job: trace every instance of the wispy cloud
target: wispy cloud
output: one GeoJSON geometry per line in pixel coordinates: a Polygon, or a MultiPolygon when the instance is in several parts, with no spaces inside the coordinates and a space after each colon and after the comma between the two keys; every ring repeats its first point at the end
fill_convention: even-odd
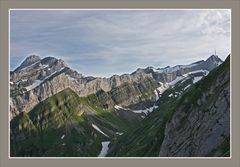
{"type": "Polygon", "coordinates": [[[25,11],[18,10],[11,12],[11,69],[15,68],[29,53],[38,53],[43,57],[51,55],[65,60],[69,65],[85,75],[106,76],[114,74],[129,73],[140,67],[152,66],[161,67],[169,65],[184,64],[202,59],[206,59],[216,48],[219,56],[223,59],[230,53],[230,10],[129,10],[78,10],[33,11],[35,10],[25,11]]]}

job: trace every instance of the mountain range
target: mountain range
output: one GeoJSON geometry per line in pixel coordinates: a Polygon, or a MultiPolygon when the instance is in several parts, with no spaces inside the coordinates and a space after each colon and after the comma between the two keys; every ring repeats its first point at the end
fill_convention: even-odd
{"type": "Polygon", "coordinates": [[[173,67],[168,66],[163,68],[148,67],[144,69],[140,68],[130,74],[117,75],[107,78],[85,76],[70,68],[63,60],[50,57],[41,58],[35,55],[31,55],[24,60],[19,67],[10,73],[10,144],[11,156],[23,157],[24,156],[37,157],[41,156],[80,157],[112,156],[117,157],[151,157],[162,156],[166,157],[219,156],[230,156],[230,56],[224,61],[214,54],[205,60],[201,60],[187,65],[177,65],[173,67]]]}

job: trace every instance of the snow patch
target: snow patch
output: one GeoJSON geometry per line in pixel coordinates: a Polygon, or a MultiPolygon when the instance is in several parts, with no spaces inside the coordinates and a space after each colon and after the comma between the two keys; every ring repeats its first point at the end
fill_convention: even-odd
{"type": "Polygon", "coordinates": [[[172,97],[173,95],[173,93],[172,93],[168,95],[168,97],[172,97]]]}
{"type": "Polygon", "coordinates": [[[40,60],[30,65],[20,69],[21,71],[29,68],[40,62],[40,60]]]}
{"type": "Polygon", "coordinates": [[[126,110],[126,109],[118,105],[115,105],[114,108],[118,110],[122,109],[125,110],[126,110]]]}
{"type": "Polygon", "coordinates": [[[191,86],[191,84],[187,85],[184,89],[185,90],[191,86]]]}
{"type": "Polygon", "coordinates": [[[123,109],[121,110],[126,110],[131,111],[138,114],[144,113],[146,116],[149,112],[150,113],[155,109],[159,107],[155,105],[151,107],[141,110],[133,110],[128,108],[124,108],[118,105],[115,105],[114,108],[118,110],[123,109]]]}
{"type": "Polygon", "coordinates": [[[181,80],[185,78],[184,76],[177,76],[174,80],[169,83],[170,86],[173,86],[174,85],[181,80]]]}
{"type": "Polygon", "coordinates": [[[152,107],[141,110],[131,110],[132,112],[140,114],[140,113],[144,113],[146,115],[150,113],[155,109],[159,107],[157,106],[153,105],[155,106],[152,106],[152,107]]]}
{"type": "Polygon", "coordinates": [[[117,135],[122,135],[124,134],[120,132],[116,132],[117,135]]]}
{"type": "Polygon", "coordinates": [[[108,145],[111,143],[108,141],[103,141],[105,142],[101,142],[102,146],[102,148],[100,154],[99,153],[98,157],[105,157],[106,156],[109,149],[108,145]]]}
{"type": "Polygon", "coordinates": [[[158,82],[162,85],[156,89],[161,93],[158,94],[161,94],[166,90],[169,88],[169,83],[166,83],[158,82]]]}
{"type": "Polygon", "coordinates": [[[97,126],[94,124],[92,124],[92,127],[96,130],[103,134],[104,136],[109,137],[109,136],[99,129],[98,126],[97,126]]]}
{"type": "Polygon", "coordinates": [[[28,89],[26,90],[28,91],[33,89],[40,85],[42,83],[49,78],[58,72],[62,71],[65,67],[62,68],[58,71],[53,72],[53,73],[46,77],[42,80],[35,80],[34,83],[24,88],[28,89]]]}
{"type": "Polygon", "coordinates": [[[201,81],[202,76],[198,76],[200,77],[194,77],[193,83],[195,83],[199,81],[200,79],[201,81]]]}
{"type": "MultiPolygon", "coordinates": [[[[124,108],[118,105],[115,105],[114,108],[118,110],[122,110],[120,109],[124,110],[131,111],[138,114],[144,113],[146,115],[150,113],[155,109],[159,107],[154,104],[153,106],[145,109],[139,110],[133,110],[129,108],[124,108]]],[[[156,96],[159,98],[161,95],[156,96]]],[[[145,117],[140,116],[143,118],[145,117]]]]}
{"type": "Polygon", "coordinates": [[[27,91],[31,90],[40,85],[42,82],[41,80],[35,80],[33,84],[26,87],[25,87],[27,91]]]}
{"type": "Polygon", "coordinates": [[[152,70],[156,73],[161,73],[165,70],[161,69],[152,68],[152,70]]]}
{"type": "Polygon", "coordinates": [[[205,76],[208,75],[209,71],[207,70],[194,70],[196,71],[192,71],[184,74],[183,76],[186,77],[190,75],[191,74],[200,73],[204,73],[205,76]]]}
{"type": "Polygon", "coordinates": [[[64,139],[65,135],[64,133],[61,137],[61,139],[64,139]]]}
{"type": "Polygon", "coordinates": [[[154,90],[154,91],[156,98],[155,100],[157,101],[159,99],[159,95],[157,90],[154,90]]]}
{"type": "Polygon", "coordinates": [[[194,64],[184,65],[179,65],[172,67],[163,68],[158,70],[154,69],[153,68],[154,72],[155,72],[164,73],[162,72],[167,73],[171,73],[177,71],[181,69],[194,67],[195,66],[199,64],[196,64],[192,63],[194,64]]]}

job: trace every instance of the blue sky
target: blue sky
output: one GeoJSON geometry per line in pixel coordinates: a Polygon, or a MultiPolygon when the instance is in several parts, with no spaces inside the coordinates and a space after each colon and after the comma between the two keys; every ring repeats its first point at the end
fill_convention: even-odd
{"type": "Polygon", "coordinates": [[[230,10],[11,10],[10,15],[10,69],[13,70],[29,55],[36,54],[41,57],[52,56],[63,59],[70,67],[85,75],[102,76],[109,76],[116,74],[130,73],[134,71],[138,68],[144,68],[148,66],[160,67],[173,66],[179,64],[186,64],[205,59],[214,53],[214,49],[217,48],[217,53],[221,59],[225,59],[230,52],[230,10]]]}

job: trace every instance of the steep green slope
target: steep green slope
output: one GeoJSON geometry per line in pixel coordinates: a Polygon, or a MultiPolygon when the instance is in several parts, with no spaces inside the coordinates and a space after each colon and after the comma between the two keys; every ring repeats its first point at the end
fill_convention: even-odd
{"type": "MultiPolygon", "coordinates": [[[[123,135],[118,138],[115,142],[110,145],[110,149],[107,156],[122,157],[150,157],[159,156],[160,149],[166,134],[166,126],[172,119],[174,114],[180,112],[184,111],[184,113],[188,113],[189,119],[191,119],[190,113],[196,110],[202,112],[200,113],[208,112],[210,107],[214,105],[219,95],[220,94],[227,90],[229,92],[228,88],[230,83],[230,56],[225,61],[225,62],[215,69],[211,71],[208,75],[201,80],[184,91],[183,89],[188,83],[181,82],[177,83],[173,88],[170,88],[162,94],[162,96],[159,100],[159,108],[150,114],[133,130],[129,131],[123,135]],[[207,91],[213,91],[205,98],[208,100],[204,100],[201,105],[199,100],[207,91]],[[180,92],[182,89],[182,94],[176,97],[170,95],[177,92],[180,92]],[[220,83],[219,80],[224,79],[224,83],[220,83]],[[213,89],[209,90],[209,89],[213,87],[213,89]]],[[[209,154],[205,154],[205,156],[212,156],[216,155],[221,156],[228,156],[229,151],[230,147],[229,142],[229,136],[227,136],[226,135],[226,140],[223,140],[222,144],[221,144],[209,154]],[[224,150],[220,153],[218,152],[224,150]]],[[[181,128],[188,124],[188,120],[187,117],[183,117],[182,119],[178,120],[178,128],[172,128],[176,131],[180,131],[181,128]]],[[[211,114],[209,120],[217,121],[211,114]]],[[[229,113],[230,112],[226,111],[227,119],[229,122],[229,113]]],[[[171,155],[166,154],[163,156],[174,156],[173,154],[171,155]]],[[[231,130],[227,130],[228,134],[229,135],[230,131],[231,130]]],[[[191,156],[194,154],[190,154],[186,156],[191,156]]],[[[177,135],[176,138],[177,141],[177,135]]]]}
{"type": "Polygon", "coordinates": [[[114,140],[115,136],[117,136],[116,132],[124,132],[128,128],[127,124],[124,120],[120,119],[110,112],[92,103],[92,95],[86,98],[81,98],[74,92],[70,89],[67,89],[53,96],[38,104],[33,110],[28,113],[22,113],[16,117],[11,122],[11,156],[97,156],[101,149],[101,141],[110,140],[114,140]],[[106,135],[93,128],[92,124],[98,126],[106,135]]]}
{"type": "Polygon", "coordinates": [[[229,156],[230,154],[230,56],[228,56],[224,63],[209,73],[209,75],[189,89],[178,102],[176,111],[170,121],[166,124],[164,140],[161,147],[159,156],[229,156]]]}

